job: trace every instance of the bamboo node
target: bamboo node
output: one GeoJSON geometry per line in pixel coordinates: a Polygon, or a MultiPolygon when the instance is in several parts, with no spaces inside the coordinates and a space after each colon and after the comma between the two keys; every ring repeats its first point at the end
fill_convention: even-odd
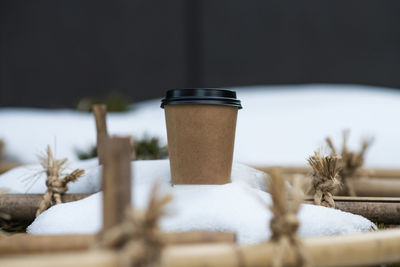
{"type": "Polygon", "coordinates": [[[270,227],[272,232],[271,241],[276,243],[276,255],[273,260],[273,266],[278,267],[283,266],[285,255],[290,249],[294,250],[296,257],[296,266],[309,266],[309,260],[306,252],[304,249],[303,244],[297,233],[299,226],[299,222],[297,216],[298,211],[302,202],[303,198],[300,179],[296,178],[294,181],[294,186],[289,194],[285,184],[285,180],[278,169],[273,169],[270,173],[270,191],[273,204],[270,208],[273,214],[273,217],[270,222],[270,227]]]}
{"type": "MultiPolygon", "coordinates": [[[[366,152],[373,142],[375,138],[364,138],[361,143],[361,148],[358,152],[349,150],[347,144],[348,139],[350,132],[349,130],[343,130],[343,141],[341,151],[341,158],[339,175],[344,186],[344,189],[347,195],[356,196],[355,190],[350,180],[356,178],[357,178],[363,174],[362,169],[365,160],[365,156],[366,152]]],[[[337,153],[331,138],[327,137],[326,141],[331,151],[331,155],[336,155],[337,153]]]]}
{"type": "Polygon", "coordinates": [[[314,152],[314,156],[309,157],[308,162],[313,169],[312,180],[312,187],[314,191],[314,204],[324,206],[326,207],[335,208],[335,204],[333,199],[333,195],[340,185],[338,174],[340,169],[339,162],[340,157],[332,155],[324,156],[319,152],[314,152]]]}
{"type": "Polygon", "coordinates": [[[77,169],[61,178],[61,172],[65,170],[65,166],[67,162],[67,159],[58,160],[54,158],[50,146],[47,146],[47,155],[39,157],[40,163],[44,170],[47,176],[46,181],[47,190],[43,196],[43,198],[36,213],[37,218],[42,212],[46,210],[54,204],[61,204],[62,202],[61,196],[68,191],[68,182],[75,182],[78,178],[84,174],[84,170],[77,169]]]}
{"type": "Polygon", "coordinates": [[[106,248],[119,250],[121,258],[121,264],[124,266],[155,266],[159,265],[161,257],[161,251],[165,243],[163,239],[161,230],[159,228],[158,223],[161,217],[166,214],[165,205],[172,200],[172,195],[166,195],[162,197],[158,197],[159,184],[156,183],[152,189],[148,206],[146,210],[142,211],[132,208],[126,209],[125,219],[122,223],[98,234],[94,248],[106,248]]]}

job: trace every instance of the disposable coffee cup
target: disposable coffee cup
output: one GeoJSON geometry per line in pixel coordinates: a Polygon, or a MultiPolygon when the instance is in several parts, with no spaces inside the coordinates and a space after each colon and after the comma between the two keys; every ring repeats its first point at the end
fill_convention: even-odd
{"type": "Polygon", "coordinates": [[[224,184],[230,182],[234,147],[236,125],[238,109],[242,109],[241,102],[236,97],[236,92],[228,90],[218,89],[175,89],[167,91],[166,96],[162,101],[161,106],[165,111],[166,122],[171,174],[173,184],[224,184]]]}

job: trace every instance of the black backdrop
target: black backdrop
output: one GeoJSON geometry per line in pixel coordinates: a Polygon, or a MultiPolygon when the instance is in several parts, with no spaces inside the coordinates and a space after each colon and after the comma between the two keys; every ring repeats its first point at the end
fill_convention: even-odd
{"type": "Polygon", "coordinates": [[[321,0],[303,1],[294,0],[276,1],[254,0],[158,0],[116,0],[112,1],[54,0],[33,1],[29,0],[0,0],[0,106],[19,106],[62,107],[73,106],[79,98],[86,96],[103,95],[111,91],[122,92],[136,101],[162,96],[166,89],[185,87],[214,87],[261,84],[304,83],[355,83],[377,85],[400,88],[400,1],[390,0],[325,1],[321,0]]]}

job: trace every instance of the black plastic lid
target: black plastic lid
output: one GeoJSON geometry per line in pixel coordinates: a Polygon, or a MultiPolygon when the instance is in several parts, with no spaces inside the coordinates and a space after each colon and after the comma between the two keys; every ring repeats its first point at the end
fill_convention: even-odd
{"type": "Polygon", "coordinates": [[[240,109],[242,108],[241,103],[236,97],[236,92],[231,90],[208,88],[200,88],[198,89],[175,89],[167,91],[166,96],[161,102],[161,108],[164,108],[164,105],[179,104],[207,104],[224,105],[237,107],[240,109]]]}

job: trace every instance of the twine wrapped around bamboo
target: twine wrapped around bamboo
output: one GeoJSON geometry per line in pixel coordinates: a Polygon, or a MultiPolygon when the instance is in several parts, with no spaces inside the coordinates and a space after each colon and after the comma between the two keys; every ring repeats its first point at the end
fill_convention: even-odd
{"type": "Polygon", "coordinates": [[[106,248],[119,250],[121,262],[121,266],[137,266],[141,267],[148,266],[157,266],[160,262],[162,248],[164,247],[164,242],[162,233],[159,228],[158,223],[159,219],[165,214],[165,205],[172,200],[172,195],[167,195],[163,197],[158,197],[158,184],[155,184],[152,190],[148,206],[145,211],[140,211],[132,208],[127,211],[125,221],[99,234],[98,239],[94,248],[106,248]]]}
{"type": "Polygon", "coordinates": [[[333,194],[338,188],[340,184],[338,179],[339,165],[339,157],[330,155],[328,156],[324,156],[319,152],[315,152],[313,156],[309,157],[308,161],[313,170],[312,181],[312,187],[314,191],[314,203],[317,205],[321,205],[326,207],[335,208],[335,204],[333,198],[333,194]]]}
{"type": "Polygon", "coordinates": [[[61,195],[68,191],[68,182],[75,182],[80,176],[84,174],[84,170],[78,169],[75,170],[71,173],[66,175],[62,178],[60,177],[62,172],[66,167],[67,159],[58,160],[54,158],[50,146],[47,146],[47,155],[40,157],[40,163],[45,171],[46,175],[47,175],[46,182],[47,189],[36,213],[36,217],[40,215],[44,211],[54,204],[61,204],[62,202],[61,195]]]}
{"type": "Polygon", "coordinates": [[[283,266],[284,258],[287,252],[293,249],[296,255],[296,266],[310,266],[306,252],[300,239],[297,235],[297,231],[299,226],[299,222],[297,216],[298,211],[303,199],[303,195],[300,186],[301,188],[300,179],[295,179],[295,183],[290,195],[285,185],[285,181],[282,177],[281,172],[277,169],[275,169],[270,172],[271,179],[270,180],[270,191],[273,203],[270,209],[273,213],[273,217],[270,222],[270,226],[272,233],[271,241],[276,243],[276,255],[273,260],[273,267],[279,267],[283,266]]]}
{"type": "MultiPolygon", "coordinates": [[[[363,139],[361,144],[361,148],[359,152],[349,150],[347,144],[348,139],[350,132],[348,129],[343,132],[343,140],[342,147],[340,155],[341,155],[340,168],[339,175],[344,186],[344,194],[352,196],[356,196],[356,191],[350,180],[357,178],[363,175],[362,169],[364,162],[365,158],[365,154],[367,150],[371,145],[373,141],[373,138],[367,138],[363,139]]],[[[330,149],[333,156],[338,154],[332,141],[331,138],[327,137],[326,141],[330,149]]]]}

